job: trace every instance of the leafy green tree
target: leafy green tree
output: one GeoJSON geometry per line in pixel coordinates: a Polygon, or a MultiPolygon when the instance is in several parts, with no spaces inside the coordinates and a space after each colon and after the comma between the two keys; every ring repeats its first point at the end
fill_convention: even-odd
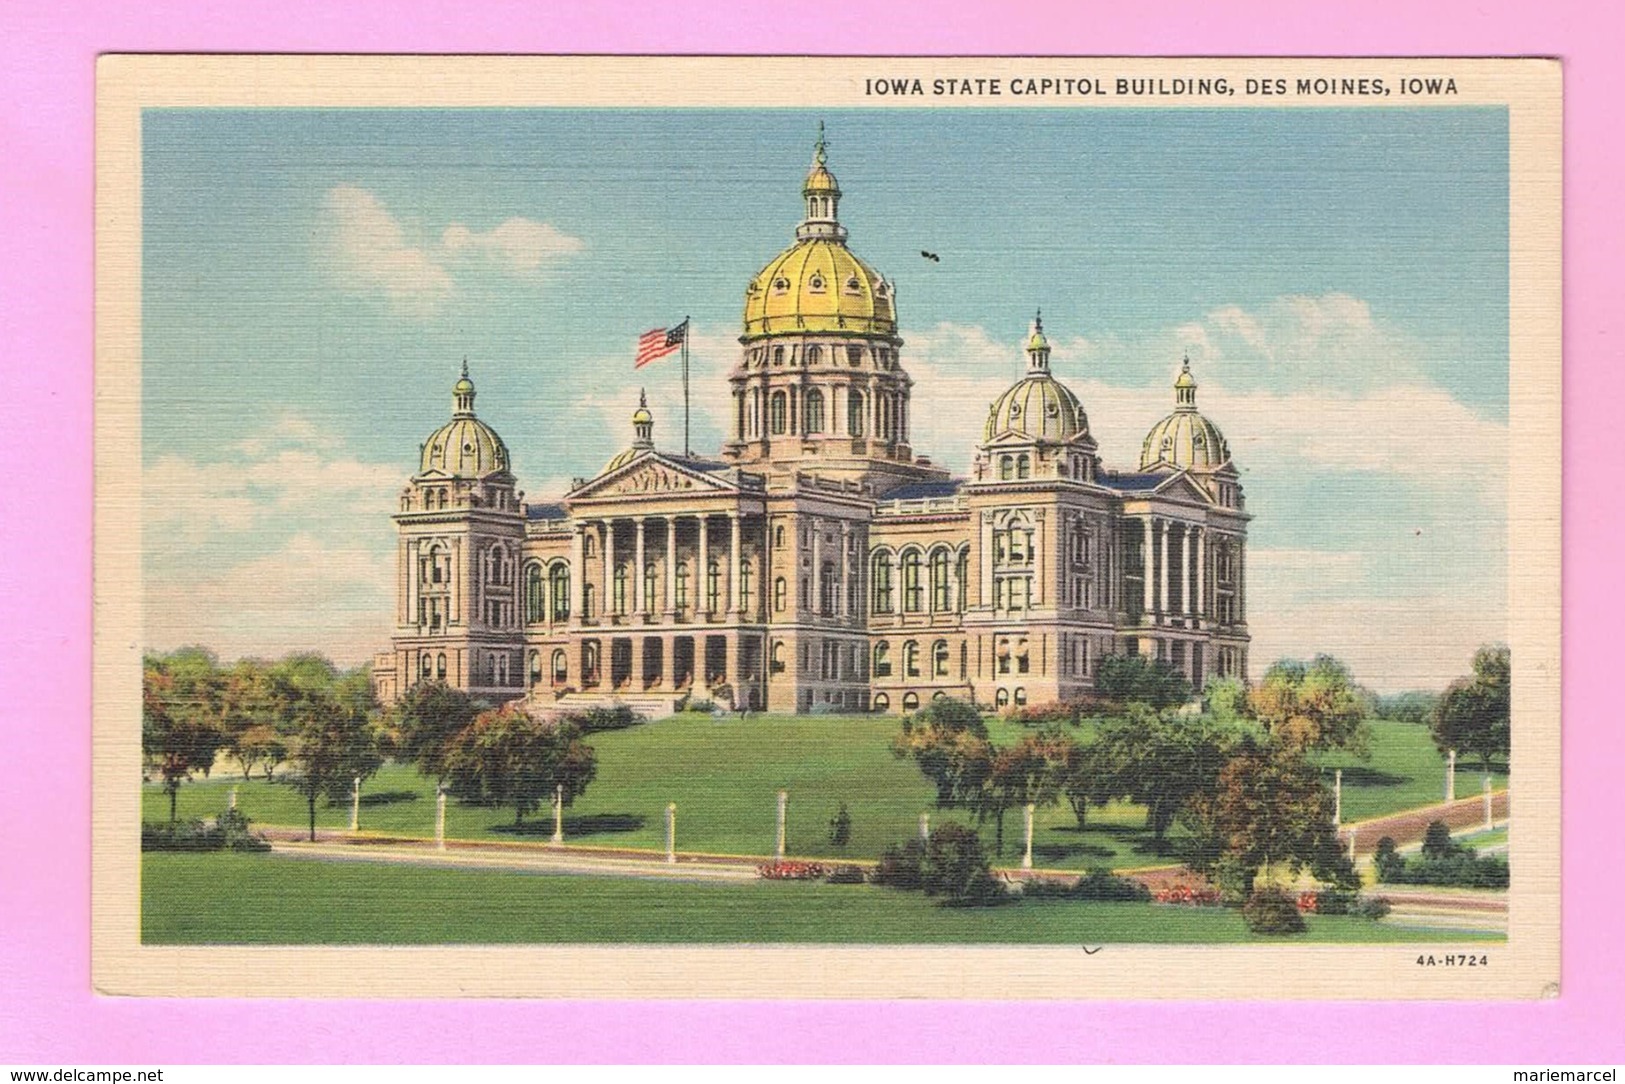
{"type": "Polygon", "coordinates": [[[1359,887],[1352,865],[1342,851],[1333,822],[1333,797],[1321,783],[1319,771],[1301,750],[1247,740],[1225,761],[1213,790],[1193,796],[1183,816],[1193,835],[1192,865],[1206,872],[1227,868],[1240,876],[1240,895],[1250,895],[1260,872],[1268,884],[1274,869],[1295,873],[1306,868],[1322,880],[1342,888],[1359,887]]]}
{"type": "Polygon", "coordinates": [[[325,691],[310,689],[297,691],[288,710],[298,712],[299,728],[290,759],[297,789],[308,801],[310,840],[316,839],[316,798],[325,796],[333,803],[348,797],[355,778],[369,779],[382,764],[377,728],[372,717],[370,688],[364,696],[353,680],[348,687],[331,686],[325,691]]]}
{"type": "Polygon", "coordinates": [[[1483,646],[1474,654],[1472,675],[1453,682],[1440,698],[1432,718],[1432,734],[1435,743],[1442,753],[1452,749],[1478,757],[1485,773],[1489,774],[1491,758],[1508,756],[1510,752],[1510,650],[1504,645],[1483,646]]]}
{"type": "Polygon", "coordinates": [[[183,659],[179,674],[170,672],[167,660],[149,659],[143,671],[142,752],[147,765],[161,777],[170,801],[170,822],[176,821],[178,792],[181,784],[195,773],[207,775],[226,739],[218,724],[218,710],[209,673],[192,665],[195,659],[183,659]]]}
{"type": "Polygon", "coordinates": [[[249,778],[252,769],[256,766],[262,766],[266,780],[272,780],[276,767],[288,759],[289,743],[276,729],[269,725],[257,725],[244,730],[234,739],[234,754],[242,766],[245,779],[249,778]]]}
{"type": "Polygon", "coordinates": [[[387,721],[393,733],[394,754],[400,759],[414,764],[422,775],[443,784],[448,773],[447,760],[454,738],[471,724],[490,705],[442,682],[417,683],[388,712],[387,721]]]}
{"type": "Polygon", "coordinates": [[[1209,713],[1221,723],[1233,724],[1248,717],[1248,691],[1244,682],[1236,678],[1219,678],[1208,682],[1203,691],[1209,713]]]}
{"type": "Polygon", "coordinates": [[[1342,749],[1361,756],[1368,755],[1370,742],[1366,699],[1354,682],[1347,667],[1331,656],[1320,655],[1307,664],[1297,660],[1282,660],[1272,665],[1249,695],[1249,708],[1273,741],[1294,750],[1307,752],[1342,749]]]}
{"type": "Polygon", "coordinates": [[[1082,741],[1062,735],[1052,747],[1060,789],[1074,815],[1079,829],[1086,827],[1088,810],[1091,805],[1103,806],[1116,797],[1116,786],[1100,744],[1096,740],[1082,741]]]}
{"type": "Polygon", "coordinates": [[[972,705],[950,698],[942,698],[903,719],[901,733],[893,742],[894,755],[911,758],[936,789],[937,808],[981,808],[985,789],[992,770],[993,749],[983,717],[972,705]]]}
{"type": "Polygon", "coordinates": [[[1409,691],[1378,698],[1373,712],[1376,717],[1401,722],[1426,725],[1431,723],[1440,698],[1438,694],[1421,691],[1409,691]]]}
{"type": "Polygon", "coordinates": [[[1159,713],[1143,705],[1131,704],[1126,715],[1106,722],[1097,741],[1098,799],[1125,798],[1147,807],[1146,824],[1159,851],[1166,848],[1166,835],[1183,806],[1198,794],[1213,789],[1231,739],[1231,732],[1205,717],[1175,717],[1159,713]]]}
{"type": "Polygon", "coordinates": [[[948,906],[984,906],[999,902],[1006,896],[1003,887],[993,875],[980,838],[974,830],[950,822],[934,830],[926,845],[920,863],[920,883],[926,895],[938,897],[948,906]]]}
{"type": "Polygon", "coordinates": [[[1004,818],[1008,810],[1030,804],[1042,806],[1052,804],[1059,799],[1061,788],[1061,765],[1065,739],[1051,732],[1024,734],[1018,741],[1002,747],[993,747],[986,783],[979,794],[976,809],[979,819],[993,818],[996,828],[995,854],[1003,856],[1004,818]]]}
{"type": "Polygon", "coordinates": [[[1126,656],[1110,655],[1101,659],[1096,671],[1095,688],[1098,695],[1123,703],[1142,703],[1156,709],[1171,707],[1188,702],[1192,695],[1191,686],[1182,673],[1159,661],[1142,656],[1126,656]]]}
{"type": "Polygon", "coordinates": [[[286,756],[287,743],[270,735],[277,735],[276,726],[280,722],[279,703],[267,663],[256,659],[243,659],[223,672],[220,704],[222,729],[226,733],[229,753],[239,762],[245,779],[249,778],[254,766],[268,759],[267,774],[286,756]]]}
{"type": "Polygon", "coordinates": [[[510,805],[515,809],[517,826],[525,814],[536,810],[562,786],[565,806],[585,791],[597,773],[594,749],[582,740],[576,726],[564,719],[537,719],[513,703],[497,709],[482,712],[450,741],[445,763],[450,792],[461,798],[493,805],[510,805]]]}

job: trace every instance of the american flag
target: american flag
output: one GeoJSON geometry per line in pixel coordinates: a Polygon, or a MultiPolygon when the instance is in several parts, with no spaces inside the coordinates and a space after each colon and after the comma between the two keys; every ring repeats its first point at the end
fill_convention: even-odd
{"type": "Polygon", "coordinates": [[[688,320],[670,329],[660,328],[653,329],[642,334],[638,341],[634,368],[638,368],[673,353],[685,342],[688,328],[688,320]]]}

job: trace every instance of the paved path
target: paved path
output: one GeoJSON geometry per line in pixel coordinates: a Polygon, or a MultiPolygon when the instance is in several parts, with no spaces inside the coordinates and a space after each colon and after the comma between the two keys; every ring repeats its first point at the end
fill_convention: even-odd
{"type": "MultiPolygon", "coordinates": [[[[1484,825],[1483,798],[1481,794],[1451,802],[1414,809],[1374,819],[1344,824],[1339,830],[1339,835],[1346,843],[1352,833],[1355,839],[1356,855],[1373,855],[1381,838],[1390,836],[1399,847],[1421,842],[1430,823],[1435,820],[1442,820],[1455,831],[1484,825]]],[[[1491,807],[1493,821],[1499,825],[1508,818],[1510,807],[1509,792],[1503,789],[1492,793],[1491,807]]]]}
{"type": "Polygon", "coordinates": [[[273,855],[303,859],[395,863],[447,868],[508,870],[518,872],[635,877],[688,881],[721,882],[755,880],[758,876],[753,862],[679,856],[676,863],[667,863],[663,855],[611,853],[548,847],[499,847],[451,844],[442,850],[430,841],[354,838],[305,841],[272,840],[273,855]]]}

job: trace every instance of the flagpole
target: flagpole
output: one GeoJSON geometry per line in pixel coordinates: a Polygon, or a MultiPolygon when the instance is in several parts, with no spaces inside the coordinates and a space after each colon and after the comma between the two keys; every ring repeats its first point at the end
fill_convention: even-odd
{"type": "Polygon", "coordinates": [[[690,446],[690,408],[689,385],[689,318],[686,314],[683,324],[682,353],[682,376],[684,396],[684,453],[685,459],[691,455],[690,446]]]}

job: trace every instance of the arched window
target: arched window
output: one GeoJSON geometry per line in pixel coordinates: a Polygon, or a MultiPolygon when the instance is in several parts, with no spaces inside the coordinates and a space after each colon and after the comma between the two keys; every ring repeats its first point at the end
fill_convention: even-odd
{"type": "Polygon", "coordinates": [[[785,533],[783,525],[776,525],[774,528],[774,549],[783,549],[785,544],[785,533]]]}
{"type": "MultiPolygon", "coordinates": [[[[806,350],[806,364],[810,366],[821,364],[821,348],[816,345],[809,345],[806,350]]],[[[822,280],[814,279],[818,286],[822,286],[822,280]]]]}
{"type": "Polygon", "coordinates": [[[1024,687],[1017,687],[1014,691],[1014,704],[1017,706],[1025,706],[1027,703],[1027,695],[1024,687]]]}
{"type": "Polygon", "coordinates": [[[753,571],[751,559],[743,558],[739,570],[739,604],[742,611],[749,612],[751,608],[752,588],[752,577],[753,571]]]}
{"type": "Polygon", "coordinates": [[[902,702],[902,706],[905,711],[913,711],[917,709],[919,705],[919,698],[917,693],[913,692],[909,692],[904,695],[902,702]]]}
{"type": "Polygon", "coordinates": [[[777,577],[774,583],[774,611],[781,612],[785,611],[787,600],[787,587],[786,580],[782,577],[777,577]]]}
{"type": "Polygon", "coordinates": [[[1010,480],[1013,476],[1013,462],[1012,457],[1008,455],[1000,456],[999,467],[999,474],[1000,480],[1010,480]]]}
{"type": "Polygon", "coordinates": [[[542,671],[541,656],[539,650],[531,650],[528,655],[528,685],[533,686],[540,684],[542,677],[542,671]]]}
{"type": "Polygon", "coordinates": [[[871,581],[872,589],[872,600],[871,611],[877,614],[889,614],[893,612],[893,591],[891,555],[887,552],[883,551],[875,554],[872,559],[871,581]]]}
{"type": "Polygon", "coordinates": [[[946,640],[939,640],[934,644],[932,652],[933,677],[947,677],[949,673],[949,647],[946,640]]]}
{"type": "Polygon", "coordinates": [[[443,653],[439,653],[436,658],[436,675],[439,680],[445,680],[447,673],[447,656],[443,653]]]}
{"type": "Polygon", "coordinates": [[[1030,668],[1029,657],[1029,647],[1027,638],[1023,636],[1018,638],[1015,651],[1016,672],[1020,674],[1028,673],[1030,668]]]}
{"type": "Polygon", "coordinates": [[[626,564],[617,564],[614,570],[613,583],[613,612],[617,614],[625,614],[627,607],[627,592],[628,570],[626,564]]]}
{"type": "Polygon", "coordinates": [[[891,665],[889,655],[889,643],[883,640],[876,643],[873,650],[872,673],[873,677],[889,677],[891,673],[891,665]]]}
{"type": "Polygon", "coordinates": [[[676,566],[675,589],[675,605],[677,609],[686,609],[688,602],[688,590],[689,572],[687,562],[680,560],[676,566]]]}
{"type": "Polygon", "coordinates": [[[921,580],[921,568],[922,562],[920,553],[916,550],[904,554],[902,562],[902,587],[904,612],[911,613],[921,612],[923,608],[924,596],[921,580]]]}
{"type": "Polygon", "coordinates": [[[835,612],[838,598],[839,586],[835,563],[831,561],[824,561],[821,566],[820,573],[819,609],[822,616],[832,616],[835,612]]]}
{"type": "Polygon", "coordinates": [[[433,674],[433,659],[429,654],[425,653],[421,658],[421,677],[426,680],[432,678],[433,674]]]}
{"type": "Polygon", "coordinates": [[[719,609],[720,591],[720,565],[717,559],[709,558],[706,573],[706,613],[716,613],[719,609]]]}
{"type": "Polygon", "coordinates": [[[919,662],[919,646],[916,640],[907,640],[904,645],[903,653],[904,667],[904,677],[920,677],[919,662]]]}
{"type": "Polygon", "coordinates": [[[939,613],[949,612],[951,605],[949,570],[949,555],[947,551],[939,549],[931,554],[930,565],[932,611],[939,613]]]}
{"type": "Polygon", "coordinates": [[[804,432],[809,434],[822,433],[824,429],[824,395],[817,387],[807,391],[805,397],[805,421],[804,432]]]}
{"type": "Polygon", "coordinates": [[[785,653],[786,649],[783,640],[777,640],[773,642],[771,653],[771,668],[774,673],[783,673],[786,667],[785,653]]]}
{"type": "Polygon", "coordinates": [[[582,685],[596,685],[599,679],[599,650],[598,645],[594,640],[583,643],[582,654],[582,685]]]}
{"type": "Polygon", "coordinates": [[[554,623],[568,620],[570,613],[570,576],[568,566],[561,562],[554,565],[549,573],[551,596],[551,618],[554,623]]]}
{"type": "Polygon", "coordinates": [[[553,650],[551,662],[552,666],[552,683],[556,686],[561,686],[568,683],[568,670],[567,653],[563,648],[553,650]]]}
{"type": "MultiPolygon", "coordinates": [[[[861,346],[855,345],[848,345],[847,350],[848,363],[852,367],[859,367],[862,362],[863,351],[861,346]]],[[[859,287],[855,276],[848,280],[848,288],[854,291],[859,287]]]]}
{"type": "Polygon", "coordinates": [[[658,582],[657,569],[651,561],[645,565],[642,596],[643,612],[647,612],[654,607],[654,600],[657,596],[658,582]]]}
{"type": "Polygon", "coordinates": [[[849,394],[848,403],[848,423],[847,427],[849,435],[855,437],[863,437],[865,432],[865,398],[861,392],[853,391],[849,394]]]}
{"type": "Polygon", "coordinates": [[[1031,472],[1031,466],[1029,457],[1025,452],[1017,457],[1017,466],[1016,470],[1018,479],[1029,479],[1031,472]]]}
{"type": "Polygon", "coordinates": [[[774,346],[772,356],[772,364],[775,366],[782,366],[784,363],[784,346],[774,346]]]}
{"type": "Polygon", "coordinates": [[[1009,693],[1007,689],[1001,687],[997,690],[995,698],[995,706],[999,708],[1007,707],[1009,703],[1009,693]]]}
{"type": "Polygon", "coordinates": [[[876,712],[884,712],[889,710],[889,696],[884,693],[877,693],[873,698],[871,702],[872,710],[876,712]]]}
{"type": "MultiPolygon", "coordinates": [[[[774,391],[771,396],[769,402],[769,414],[770,432],[774,435],[784,435],[786,426],[786,397],[784,391],[774,391]]],[[[776,356],[782,352],[782,348],[775,348],[776,356]]]]}
{"type": "Polygon", "coordinates": [[[526,565],[525,578],[525,619],[527,623],[538,623],[545,620],[545,610],[546,594],[544,588],[544,579],[541,566],[538,562],[526,565]]]}
{"type": "Polygon", "coordinates": [[[593,534],[588,533],[583,535],[583,557],[590,558],[595,555],[595,538],[593,534]]]}

